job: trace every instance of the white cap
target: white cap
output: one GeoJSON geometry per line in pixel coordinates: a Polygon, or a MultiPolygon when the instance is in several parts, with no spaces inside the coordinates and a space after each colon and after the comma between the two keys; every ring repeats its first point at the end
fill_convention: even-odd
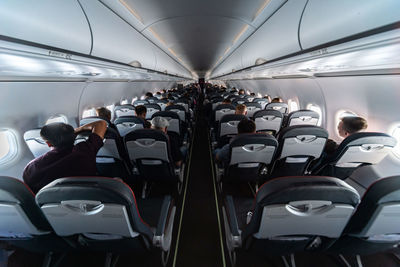
{"type": "Polygon", "coordinates": [[[167,119],[163,117],[157,116],[158,117],[154,117],[151,121],[152,126],[156,128],[164,128],[169,126],[169,123],[167,119]]]}

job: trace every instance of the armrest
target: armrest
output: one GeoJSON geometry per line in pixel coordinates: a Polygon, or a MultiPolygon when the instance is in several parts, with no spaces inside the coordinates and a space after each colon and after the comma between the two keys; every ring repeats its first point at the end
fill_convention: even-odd
{"type": "Polygon", "coordinates": [[[164,234],[165,229],[169,215],[170,211],[170,207],[172,206],[172,200],[171,196],[165,196],[161,207],[160,217],[159,218],[155,235],[160,236],[164,234]]]}
{"type": "Polygon", "coordinates": [[[240,236],[238,223],[236,213],[234,204],[232,196],[228,195],[227,197],[226,195],[226,205],[227,215],[231,232],[233,236],[240,236]]]}
{"type": "Polygon", "coordinates": [[[159,218],[156,231],[154,236],[153,241],[154,246],[159,247],[163,250],[167,252],[170,248],[172,239],[172,233],[175,215],[176,208],[173,204],[173,199],[169,196],[165,196],[162,204],[159,218]]]}

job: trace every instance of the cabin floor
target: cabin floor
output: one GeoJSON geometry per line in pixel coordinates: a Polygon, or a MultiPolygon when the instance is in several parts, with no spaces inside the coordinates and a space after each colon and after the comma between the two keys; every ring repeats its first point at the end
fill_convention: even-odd
{"type": "MultiPolygon", "coordinates": [[[[192,140],[192,150],[189,155],[186,172],[186,179],[183,192],[177,201],[177,208],[172,245],[169,260],[167,266],[178,267],[194,266],[209,267],[220,267],[231,266],[225,243],[221,209],[221,199],[217,192],[210,150],[207,124],[200,108],[192,140]]],[[[106,253],[69,253],[60,260],[57,266],[61,267],[82,266],[103,266],[106,258],[106,253]]],[[[159,252],[155,251],[137,255],[130,253],[120,255],[115,267],[140,266],[152,267],[161,265],[159,252]]],[[[237,267],[245,267],[272,266],[277,267],[286,266],[281,257],[264,257],[244,251],[237,258],[237,267]]],[[[336,258],[327,255],[302,253],[295,255],[296,266],[302,267],[319,266],[347,266],[336,258]]],[[[9,256],[8,267],[34,267],[42,265],[44,255],[33,253],[18,249],[9,256]]],[[[391,253],[381,253],[362,257],[363,267],[390,266],[400,266],[400,260],[391,253]]]]}

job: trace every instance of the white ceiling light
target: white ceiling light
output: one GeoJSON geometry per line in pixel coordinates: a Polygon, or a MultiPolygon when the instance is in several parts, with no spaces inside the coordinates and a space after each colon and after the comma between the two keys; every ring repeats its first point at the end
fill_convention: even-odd
{"type": "Polygon", "coordinates": [[[258,17],[268,4],[271,1],[269,0],[265,0],[258,10],[256,12],[254,16],[253,17],[252,21],[253,21],[258,17]]]}
{"type": "Polygon", "coordinates": [[[129,12],[142,24],[144,24],[142,17],[129,5],[123,0],[119,0],[120,3],[127,9],[128,9],[129,12]]]}
{"type": "Polygon", "coordinates": [[[244,33],[249,27],[249,25],[247,24],[245,25],[244,25],[240,32],[236,35],[232,42],[234,45],[244,33]]]}

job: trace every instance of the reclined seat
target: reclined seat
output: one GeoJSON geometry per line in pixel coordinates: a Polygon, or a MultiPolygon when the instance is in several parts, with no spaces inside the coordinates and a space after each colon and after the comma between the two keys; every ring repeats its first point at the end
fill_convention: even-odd
{"type": "Polygon", "coordinates": [[[57,179],[40,190],[36,197],[36,202],[53,228],[56,234],[68,240],[82,250],[102,251],[112,253],[124,252],[137,253],[142,253],[156,248],[161,250],[163,265],[166,264],[171,243],[172,231],[176,208],[170,196],[166,196],[162,198],[141,200],[136,198],[131,188],[118,179],[99,177],[75,177],[57,179]]]}
{"type": "Polygon", "coordinates": [[[124,104],[126,105],[121,105],[115,106],[114,110],[115,118],[121,117],[124,116],[135,116],[135,108],[134,106],[129,104],[124,104]]]}
{"type": "Polygon", "coordinates": [[[150,103],[148,100],[139,100],[141,99],[137,100],[133,102],[133,106],[135,107],[139,105],[151,104],[150,103]]]}
{"type": "Polygon", "coordinates": [[[286,114],[288,109],[288,104],[284,103],[270,103],[265,106],[265,109],[273,109],[279,111],[283,114],[286,114]]]}
{"type": "Polygon", "coordinates": [[[312,125],[317,126],[319,119],[319,115],[317,112],[309,110],[299,110],[290,113],[287,118],[287,122],[285,123],[286,127],[290,126],[301,125],[312,125]]]}
{"type": "Polygon", "coordinates": [[[146,120],[151,119],[153,114],[159,111],[161,111],[161,107],[157,104],[153,104],[155,103],[151,104],[144,104],[144,106],[145,106],[147,110],[146,115],[146,120]]]}
{"type": "Polygon", "coordinates": [[[239,122],[243,119],[247,119],[248,118],[244,115],[234,114],[229,114],[224,116],[220,119],[218,128],[217,137],[218,147],[221,147],[226,144],[229,143],[229,140],[238,133],[237,126],[239,122]]]}
{"type": "Polygon", "coordinates": [[[350,176],[353,171],[362,166],[377,164],[387,155],[396,144],[396,139],[385,133],[367,132],[361,132],[359,133],[355,133],[345,138],[333,154],[322,159],[319,163],[312,167],[312,173],[322,175],[334,175],[339,178],[344,179],[350,176]]]}
{"type": "Polygon", "coordinates": [[[305,175],[308,167],[313,160],[320,158],[322,152],[324,148],[326,141],[328,138],[328,132],[324,129],[320,127],[308,125],[298,125],[284,128],[278,135],[277,140],[278,138],[279,147],[276,156],[275,161],[271,175],[271,177],[277,177],[293,175],[305,175]]]}
{"type": "Polygon", "coordinates": [[[257,103],[259,103],[260,104],[262,109],[265,109],[265,106],[269,103],[268,99],[264,98],[254,98],[252,102],[257,103]]]}
{"type": "Polygon", "coordinates": [[[281,112],[276,110],[270,109],[265,109],[267,110],[262,110],[255,112],[253,116],[256,126],[256,131],[259,132],[266,132],[272,134],[270,135],[274,135],[278,133],[281,127],[283,119],[283,116],[281,112]]]}
{"type": "Polygon", "coordinates": [[[258,103],[248,102],[243,103],[246,105],[247,109],[247,117],[252,118],[255,112],[260,111],[262,109],[260,104],[258,103]]]}
{"type": "Polygon", "coordinates": [[[233,138],[230,143],[229,164],[228,166],[221,166],[224,168],[218,168],[219,172],[218,173],[217,180],[221,183],[236,183],[245,182],[254,183],[258,188],[258,183],[264,178],[268,172],[268,168],[274,156],[278,143],[274,137],[268,134],[242,134],[233,138]]]}
{"type": "Polygon", "coordinates": [[[16,247],[39,253],[47,253],[44,266],[50,266],[51,262],[51,252],[64,252],[72,248],[63,240],[54,234],[53,230],[38,206],[35,204],[35,195],[25,183],[15,178],[4,176],[0,176],[0,240],[1,249],[13,249],[16,247]]]}
{"type": "Polygon", "coordinates": [[[359,202],[360,198],[356,190],[340,179],[329,177],[311,177],[294,176],[278,178],[271,180],[262,185],[256,194],[255,201],[228,195],[223,206],[223,213],[227,247],[234,262],[237,248],[242,248],[256,252],[263,255],[286,255],[302,251],[317,251],[325,249],[335,240],[341,236],[342,232],[359,202]]]}
{"type": "Polygon", "coordinates": [[[143,121],[142,119],[135,116],[123,116],[119,117],[114,120],[114,124],[115,124],[121,137],[125,136],[127,133],[138,129],[142,129],[144,128],[143,121]]]}
{"type": "Polygon", "coordinates": [[[146,188],[148,182],[159,182],[173,184],[177,184],[179,192],[181,190],[181,186],[183,182],[183,176],[184,164],[182,164],[181,168],[176,168],[170,153],[170,143],[167,135],[161,131],[150,129],[141,129],[129,133],[124,137],[124,141],[128,154],[130,160],[134,167],[132,172],[138,175],[143,180],[145,184],[143,188],[142,196],[146,197],[146,188]]]}
{"type": "Polygon", "coordinates": [[[28,130],[28,131],[24,133],[24,139],[29,149],[35,158],[39,157],[44,154],[51,150],[50,149],[50,148],[40,135],[40,133],[41,129],[39,128],[37,129],[28,130]]]}
{"type": "Polygon", "coordinates": [[[391,176],[393,177],[384,178],[377,181],[370,186],[363,196],[360,204],[344,230],[342,237],[329,249],[330,252],[355,255],[358,254],[371,254],[390,249],[397,246],[400,242],[400,176],[391,176]]]}

